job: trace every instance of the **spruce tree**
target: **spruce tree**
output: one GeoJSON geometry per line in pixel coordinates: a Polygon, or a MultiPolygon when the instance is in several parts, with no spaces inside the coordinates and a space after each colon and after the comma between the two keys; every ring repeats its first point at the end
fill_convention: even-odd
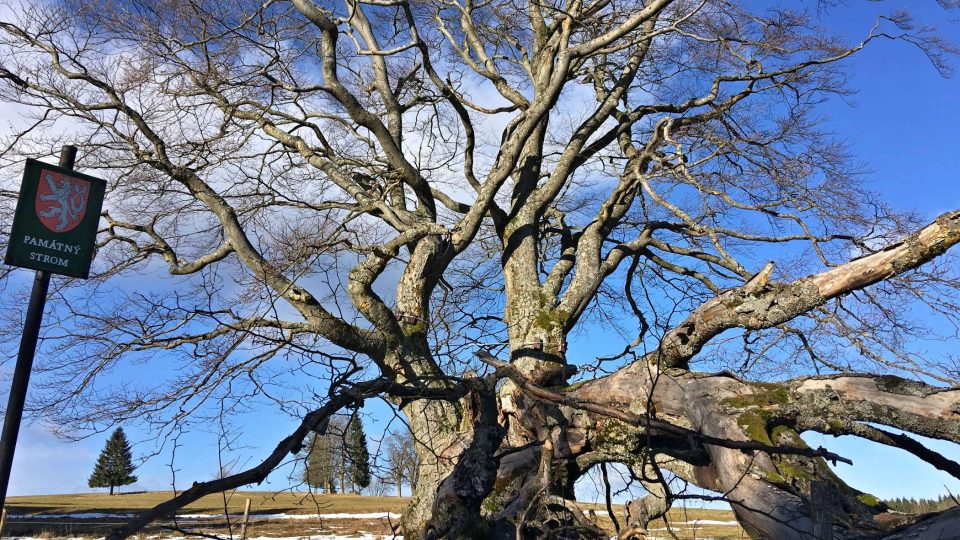
{"type": "Polygon", "coordinates": [[[370,458],[362,422],[359,415],[354,415],[349,424],[346,437],[346,448],[348,460],[348,471],[350,480],[357,492],[370,485],[371,477],[369,463],[370,458]]]}
{"type": "Polygon", "coordinates": [[[88,486],[92,488],[109,487],[111,496],[113,495],[115,486],[129,485],[137,481],[137,477],[131,474],[135,469],[132,463],[132,457],[130,445],[126,438],[122,428],[118,427],[111,435],[99,456],[93,472],[88,480],[88,486]]]}

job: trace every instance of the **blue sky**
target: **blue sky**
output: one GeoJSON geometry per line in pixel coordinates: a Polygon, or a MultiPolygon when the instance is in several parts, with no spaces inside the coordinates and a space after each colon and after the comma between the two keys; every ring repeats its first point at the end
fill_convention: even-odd
{"type": "MultiPolygon", "coordinates": [[[[941,77],[920,52],[907,44],[880,41],[845,63],[850,85],[858,94],[829,102],[822,110],[833,130],[849,142],[852,150],[873,172],[865,176],[874,188],[899,209],[911,209],[928,218],[960,205],[960,148],[957,130],[960,125],[960,75],[948,80],[941,77]]],[[[10,495],[87,492],[86,480],[107,433],[76,442],[64,442],[54,437],[41,424],[31,424],[22,429],[10,485],[10,495]]],[[[808,436],[807,440],[854,459],[855,467],[841,466],[836,471],[854,486],[882,497],[917,497],[938,495],[947,487],[954,493],[960,493],[960,482],[904,453],[848,438],[808,436]]],[[[844,5],[831,8],[822,15],[824,23],[852,39],[866,34],[876,14],[907,6],[915,12],[919,21],[937,22],[952,41],[960,43],[960,12],[945,12],[932,0],[916,0],[909,2],[872,2],[853,0],[844,5]]],[[[296,426],[294,418],[266,411],[247,414],[237,420],[235,428],[242,432],[243,447],[229,455],[241,466],[255,463],[296,426]]],[[[219,469],[215,435],[202,426],[184,435],[174,463],[178,487],[182,488],[197,480],[210,479],[219,469]]],[[[139,456],[160,452],[145,462],[137,472],[141,481],[127,489],[167,489],[171,488],[170,444],[158,448],[156,436],[135,425],[124,426],[139,456]]],[[[386,405],[371,402],[364,408],[368,433],[373,439],[392,418],[386,405]]],[[[570,347],[571,354],[597,355],[597,342],[615,342],[621,348],[619,339],[607,340],[600,329],[583,333],[570,347]]],[[[264,489],[283,489],[289,485],[287,467],[273,474],[264,489]]],[[[937,441],[927,441],[931,446],[952,459],[960,460],[960,447],[937,441]]],[[[945,352],[950,344],[929,348],[932,354],[945,352]]]]}
{"type": "MultiPolygon", "coordinates": [[[[913,209],[928,219],[960,206],[960,138],[956,132],[960,122],[960,72],[949,79],[941,78],[918,50],[905,44],[882,41],[864,51],[848,64],[851,87],[858,90],[850,105],[840,102],[831,102],[825,111],[832,116],[831,125],[851,143],[852,149],[874,172],[866,176],[890,203],[901,209],[913,209]]],[[[918,497],[933,493],[960,492],[960,482],[905,453],[850,437],[836,438],[808,433],[804,438],[811,444],[825,446],[854,460],[854,467],[841,464],[836,468],[838,474],[857,488],[885,497],[918,497]]],[[[848,2],[853,5],[836,9],[850,22],[833,25],[842,31],[845,25],[854,36],[859,14],[906,7],[915,13],[918,23],[937,24],[954,43],[960,41],[960,13],[944,11],[931,0],[906,2],[848,2]]],[[[922,438],[926,445],[955,460],[960,460],[960,447],[949,443],[922,438]]],[[[957,345],[947,343],[940,347],[929,347],[931,354],[950,352],[957,345]]]]}

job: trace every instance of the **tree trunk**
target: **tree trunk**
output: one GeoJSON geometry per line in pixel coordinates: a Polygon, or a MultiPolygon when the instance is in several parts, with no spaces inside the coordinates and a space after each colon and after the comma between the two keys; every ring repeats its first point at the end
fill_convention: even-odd
{"type": "Polygon", "coordinates": [[[412,491],[412,499],[403,516],[404,536],[410,538],[488,538],[487,523],[481,517],[480,506],[492,487],[497,475],[497,465],[494,456],[503,438],[504,432],[498,421],[497,404],[492,386],[473,389],[460,403],[458,409],[449,408],[431,413],[441,402],[413,403],[405,408],[404,412],[410,420],[410,425],[419,459],[416,484],[412,491]],[[450,421],[460,415],[463,410],[460,422],[450,421]]]}
{"type": "MultiPolygon", "coordinates": [[[[888,510],[880,501],[845,484],[833,474],[822,457],[827,451],[808,448],[797,433],[809,429],[836,434],[866,434],[867,422],[885,421],[922,435],[960,441],[960,390],[945,390],[890,377],[846,376],[799,379],[778,384],[745,382],[727,374],[704,374],[637,363],[607,377],[585,383],[554,401],[545,398],[551,391],[534,395],[510,381],[501,387],[500,412],[509,424],[503,448],[499,449],[498,473],[482,503],[486,538],[546,538],[599,538],[603,536],[574,502],[573,483],[591,467],[603,462],[619,462],[653,477],[657,470],[668,470],[691,483],[725,495],[742,527],[754,538],[796,539],[879,538],[890,533],[874,517],[888,510]],[[680,434],[648,423],[666,421],[690,429],[680,434]]],[[[668,504],[634,501],[628,527],[642,527],[667,509],[668,504]]],[[[935,464],[937,458],[892,436],[877,441],[904,448],[935,464]]],[[[434,486],[439,475],[436,468],[426,467],[421,485],[434,486]]],[[[661,489],[661,502],[669,503],[669,492],[661,489]]],[[[438,492],[432,492],[442,506],[445,498],[438,492]]]]}
{"type": "MultiPolygon", "coordinates": [[[[537,216],[522,211],[504,226],[504,286],[507,292],[504,318],[509,331],[510,363],[492,361],[500,376],[508,374],[493,403],[488,390],[475,388],[456,405],[436,401],[404,407],[417,441],[421,478],[404,518],[404,534],[410,538],[510,537],[604,537],[573,501],[575,481],[593,466],[605,462],[622,463],[636,471],[665,469],[694,484],[722,494],[730,502],[739,522],[752,536],[785,540],[883,534],[873,515],[886,511],[881,502],[842,483],[822,460],[827,451],[807,449],[797,434],[810,429],[824,433],[852,434],[906,449],[929,462],[950,468],[959,465],[870,425],[882,423],[932,437],[960,442],[960,412],[953,406],[960,398],[942,391],[863,375],[802,379],[778,384],[745,382],[732,375],[688,372],[688,363],[711,339],[731,328],[761,329],[779,325],[830,300],[916,266],[942,253],[960,238],[954,214],[947,215],[894,247],[791,283],[769,283],[769,271],[762,272],[741,287],[722,292],[693,311],[684,323],[669,331],[653,353],[610,375],[572,388],[564,387],[573,370],[565,361],[565,338],[579,308],[553,298],[530,271],[537,255],[529,231],[537,216]]],[[[396,353],[396,372],[430,378],[429,351],[418,322],[405,329],[410,350],[396,353]]],[[[632,527],[663,510],[648,504],[628,526],[632,527]]],[[[532,174],[525,181],[532,190],[537,175],[532,174]]],[[[577,285],[590,289],[588,275],[577,285]]],[[[408,295],[407,302],[423,304],[422,300],[408,295]]],[[[424,313],[404,306],[404,312],[424,313]]]]}

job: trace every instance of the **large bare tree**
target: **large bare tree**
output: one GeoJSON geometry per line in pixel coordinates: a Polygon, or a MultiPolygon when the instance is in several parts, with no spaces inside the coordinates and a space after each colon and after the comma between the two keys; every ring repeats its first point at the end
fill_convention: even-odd
{"type": "MultiPolygon", "coordinates": [[[[86,0],[9,6],[0,27],[0,99],[20,105],[29,120],[3,146],[3,169],[12,177],[24,156],[51,155],[60,143],[80,143],[80,166],[110,179],[93,280],[59,288],[70,301],[54,312],[34,410],[71,427],[88,427],[134,417],[168,428],[213,408],[223,416],[255,396],[302,414],[302,425],[256,467],[193,487],[113,532],[117,539],[205,494],[261,481],[334,413],[380,396],[396,406],[412,429],[419,456],[418,483],[403,520],[405,538],[603,537],[576,505],[574,485],[590,469],[618,463],[649,495],[630,503],[620,537],[630,538],[677,500],[700,495],[675,487],[686,481],[730,502],[741,525],[756,538],[882,537],[890,525],[884,504],[837,479],[825,462],[846,458],[803,444],[801,432],[850,435],[898,448],[960,478],[960,466],[903,432],[960,443],[960,372],[951,359],[920,355],[910,340],[926,330],[905,306],[922,306],[956,324],[956,281],[946,252],[960,240],[960,209],[926,223],[895,213],[864,187],[855,160],[818,125],[818,103],[844,91],[842,61],[880,39],[917,47],[941,70],[953,48],[928,28],[913,28],[904,14],[881,19],[855,43],[830,36],[813,16],[731,0],[348,0],[344,1],[86,0]],[[158,356],[180,368],[160,389],[106,385],[107,375],[158,356]],[[567,340],[603,325],[603,340],[623,335],[623,353],[607,359],[572,355],[567,340]],[[173,275],[146,293],[130,275],[173,275]]],[[[3,188],[9,210],[14,189],[3,188]]]]}

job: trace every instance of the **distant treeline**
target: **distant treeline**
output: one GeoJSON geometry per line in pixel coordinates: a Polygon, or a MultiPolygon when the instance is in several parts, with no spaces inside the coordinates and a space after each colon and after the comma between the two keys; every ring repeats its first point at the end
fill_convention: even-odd
{"type": "Polygon", "coordinates": [[[899,498],[882,501],[892,510],[905,513],[915,514],[933,512],[945,510],[952,507],[957,506],[956,500],[948,495],[941,495],[938,499],[932,499],[899,498]]]}

